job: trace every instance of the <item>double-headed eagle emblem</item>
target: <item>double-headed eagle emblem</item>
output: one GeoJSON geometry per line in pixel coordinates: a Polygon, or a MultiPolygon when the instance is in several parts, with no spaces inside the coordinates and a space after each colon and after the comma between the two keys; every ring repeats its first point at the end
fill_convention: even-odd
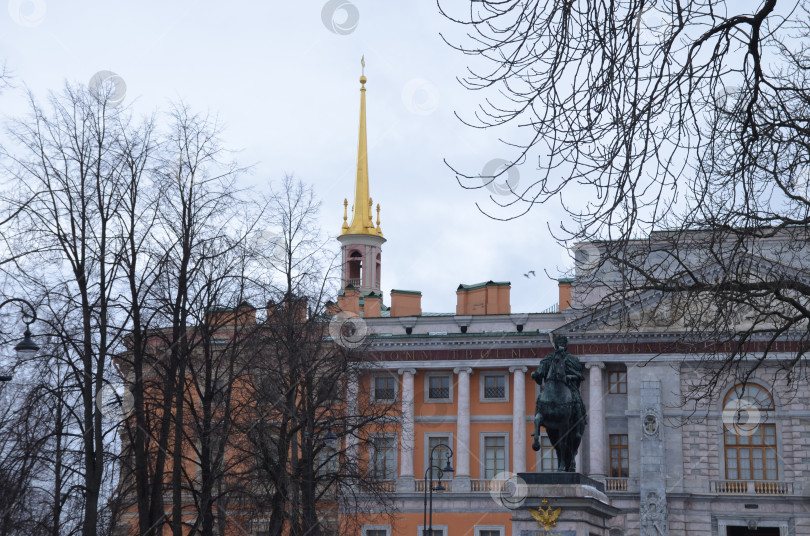
{"type": "Polygon", "coordinates": [[[533,518],[538,522],[538,526],[542,526],[546,532],[550,531],[552,527],[556,526],[556,521],[561,513],[561,506],[552,511],[552,506],[546,506],[548,502],[547,498],[541,501],[545,508],[539,506],[536,510],[529,507],[529,511],[533,518]]]}

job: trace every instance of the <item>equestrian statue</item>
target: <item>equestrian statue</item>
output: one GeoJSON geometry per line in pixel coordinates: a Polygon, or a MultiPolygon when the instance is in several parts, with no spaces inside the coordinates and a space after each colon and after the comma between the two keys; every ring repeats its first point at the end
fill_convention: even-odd
{"type": "Polygon", "coordinates": [[[538,367],[531,376],[541,389],[536,401],[535,426],[532,448],[537,452],[540,448],[540,426],[544,427],[555,450],[558,463],[557,472],[576,472],[575,456],[580,445],[586,422],[585,406],[580,395],[579,385],[584,379],[581,362],[567,351],[568,339],[562,335],[554,338],[555,351],[543,358],[538,367]]]}

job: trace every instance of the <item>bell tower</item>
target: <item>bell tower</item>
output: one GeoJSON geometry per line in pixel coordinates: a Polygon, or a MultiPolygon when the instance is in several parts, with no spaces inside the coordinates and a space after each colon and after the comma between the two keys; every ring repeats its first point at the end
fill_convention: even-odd
{"type": "Polygon", "coordinates": [[[375,206],[370,195],[367,150],[366,119],[366,105],[365,84],[367,80],[364,74],[365,61],[361,58],[362,71],[360,79],[360,112],[357,166],[354,199],[351,211],[351,222],[348,221],[348,200],[344,198],[344,212],[342,228],[338,240],[341,244],[341,293],[350,286],[359,291],[361,297],[373,293],[380,295],[381,267],[381,247],[385,240],[380,225],[380,205],[376,204],[376,227],[373,219],[375,206]]]}

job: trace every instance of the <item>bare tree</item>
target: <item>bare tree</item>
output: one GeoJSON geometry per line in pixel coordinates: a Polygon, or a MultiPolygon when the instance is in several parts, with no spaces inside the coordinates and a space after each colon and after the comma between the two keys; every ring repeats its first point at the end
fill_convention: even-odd
{"type": "Polygon", "coordinates": [[[344,513],[360,512],[371,503],[384,510],[391,507],[390,489],[375,477],[366,457],[373,435],[392,423],[398,413],[392,404],[373,404],[356,381],[367,357],[361,349],[338,345],[329,335],[331,315],[327,311],[327,298],[334,293],[334,282],[330,277],[334,257],[314,222],[319,207],[311,189],[289,175],[271,196],[268,206],[270,224],[265,227],[273,247],[264,246],[253,257],[276,269],[276,283],[272,288],[265,322],[258,325],[251,341],[255,348],[250,358],[250,373],[243,379],[248,398],[253,402],[240,420],[244,449],[252,454],[253,486],[249,494],[254,514],[268,534],[318,535],[338,531],[338,510],[344,513]]]}
{"type": "MultiPolygon", "coordinates": [[[[776,350],[793,352],[794,358],[783,364],[787,374],[801,374],[810,308],[810,288],[806,285],[808,226],[810,219],[810,152],[808,148],[808,81],[810,17],[806,1],[737,3],[696,0],[635,0],[606,4],[577,1],[471,1],[468,13],[442,12],[467,30],[467,39],[451,46],[477,59],[464,84],[485,94],[485,100],[469,124],[481,128],[510,127],[527,134],[507,137],[511,166],[538,161],[535,180],[513,185],[511,197],[496,199],[486,212],[499,219],[517,218],[539,203],[558,202],[568,217],[552,234],[577,252],[577,288],[589,310],[651,302],[673,311],[685,339],[713,341],[706,354],[714,361],[723,355],[728,373],[742,356],[754,352],[760,363],[776,350]],[[730,322],[729,311],[747,318],[730,322]]],[[[503,178],[504,170],[486,177],[458,171],[459,182],[469,189],[503,178]]],[[[638,320],[624,316],[623,328],[638,328],[638,320]]]]}
{"type": "Polygon", "coordinates": [[[80,483],[74,483],[73,493],[81,493],[83,501],[82,534],[97,535],[100,525],[99,512],[103,509],[102,493],[109,447],[114,436],[113,428],[104,425],[98,398],[110,373],[110,359],[120,345],[126,326],[120,320],[120,307],[116,300],[118,289],[118,264],[122,245],[118,214],[122,198],[119,176],[122,170],[122,160],[117,144],[122,131],[129,128],[126,112],[109,105],[107,94],[67,85],[61,95],[52,95],[47,111],[30,96],[31,116],[13,123],[10,133],[21,149],[16,155],[8,155],[14,165],[12,169],[22,203],[16,224],[24,230],[18,251],[27,259],[16,271],[16,280],[43,304],[49,332],[55,337],[59,351],[53,357],[69,368],[69,392],[74,397],[64,417],[70,420],[70,448],[81,453],[80,483]]]}
{"type": "Polygon", "coordinates": [[[12,74],[9,69],[5,61],[0,67],[0,91],[8,88],[12,86],[12,74]]]}
{"type": "Polygon", "coordinates": [[[219,300],[231,301],[236,290],[245,288],[238,252],[253,222],[233,183],[240,169],[223,158],[217,123],[178,104],[171,112],[168,128],[157,132],[154,117],[135,124],[126,108],[111,107],[103,91],[67,86],[62,95],[51,95],[49,111],[41,108],[31,96],[31,117],[15,121],[10,131],[18,147],[4,148],[5,165],[17,181],[4,206],[15,212],[3,237],[11,255],[4,268],[7,276],[41,304],[45,327],[55,349],[37,357],[40,367],[62,371],[48,393],[55,397],[58,425],[41,433],[55,435],[60,454],[50,459],[55,476],[53,529],[68,532],[57,508],[80,497],[83,511],[76,524],[83,534],[107,534],[123,509],[137,508],[138,534],[160,534],[167,523],[177,535],[183,531],[184,492],[198,491],[184,469],[187,442],[184,411],[195,407],[190,399],[200,392],[210,395],[211,370],[200,371],[189,359],[196,351],[205,312],[219,300]],[[166,502],[171,504],[173,515],[165,516],[166,502]]]}
{"type": "MultiPolygon", "coordinates": [[[[154,185],[147,226],[133,207],[126,213],[133,219],[129,227],[142,226],[143,231],[131,240],[125,261],[131,301],[142,305],[132,308],[133,329],[128,352],[121,357],[126,387],[133,397],[133,410],[126,420],[124,468],[136,498],[139,534],[160,534],[167,523],[175,535],[184,531],[185,493],[191,492],[201,515],[191,524],[210,534],[210,492],[217,479],[206,476],[200,484],[188,465],[210,469],[210,396],[221,378],[214,373],[220,364],[210,351],[214,332],[205,322],[207,312],[222,300],[230,300],[243,284],[233,260],[240,241],[239,233],[251,224],[239,225],[247,219],[233,182],[240,170],[235,164],[222,158],[227,155],[220,142],[220,129],[213,119],[193,113],[181,103],[171,110],[169,128],[161,138],[159,157],[151,174],[154,185]],[[165,516],[165,503],[171,503],[172,516],[165,516]],[[203,417],[198,412],[197,401],[203,400],[203,417]],[[167,487],[166,473],[172,476],[167,487]]],[[[131,169],[140,169],[141,165],[134,161],[131,169]]]]}
{"type": "Polygon", "coordinates": [[[33,535],[50,535],[49,502],[47,493],[37,485],[39,479],[43,478],[42,471],[49,469],[44,461],[48,435],[41,432],[54,428],[52,417],[41,403],[37,386],[11,384],[0,387],[0,466],[0,479],[4,483],[0,488],[0,532],[3,536],[28,534],[33,535]]]}

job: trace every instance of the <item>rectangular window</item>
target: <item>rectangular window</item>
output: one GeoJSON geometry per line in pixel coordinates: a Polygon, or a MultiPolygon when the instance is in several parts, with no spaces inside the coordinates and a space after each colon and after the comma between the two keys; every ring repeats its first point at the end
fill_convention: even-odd
{"type": "Polygon", "coordinates": [[[489,435],[484,437],[483,444],[483,461],[484,465],[483,478],[488,480],[493,478],[500,473],[506,471],[506,437],[502,435],[489,435]]]}
{"type": "Polygon", "coordinates": [[[392,437],[385,436],[381,437],[376,437],[372,438],[372,466],[374,479],[383,481],[388,480],[394,480],[396,476],[397,463],[396,438],[392,437]]]}
{"type": "Polygon", "coordinates": [[[629,475],[628,435],[626,434],[612,434],[609,436],[610,448],[610,477],[619,478],[627,478],[629,475]]]}
{"type": "Polygon", "coordinates": [[[778,475],[776,453],[776,432],[774,424],[760,424],[756,429],[752,430],[750,435],[744,434],[739,435],[733,430],[725,429],[725,445],[726,479],[731,480],[778,480],[778,475]]]}
{"type": "Polygon", "coordinates": [[[553,472],[557,470],[557,466],[558,464],[555,450],[552,445],[549,438],[545,433],[541,433],[540,450],[538,453],[540,460],[539,466],[541,472],[553,472]]]}
{"type": "Polygon", "coordinates": [[[391,532],[391,528],[390,525],[365,525],[362,529],[362,536],[390,536],[391,532]]]}
{"type": "Polygon", "coordinates": [[[427,462],[432,467],[433,479],[436,480],[440,477],[444,480],[452,478],[453,474],[446,473],[442,474],[435,468],[442,469],[447,465],[448,456],[450,451],[445,448],[441,448],[440,445],[445,445],[451,448],[451,444],[452,438],[447,435],[429,435],[427,438],[427,454],[433,457],[427,462]]]}
{"type": "Polygon", "coordinates": [[[609,371],[608,374],[609,394],[627,394],[627,373],[624,371],[609,371]]]}
{"type": "Polygon", "coordinates": [[[426,526],[420,525],[418,527],[417,536],[447,536],[447,525],[439,525],[433,524],[432,531],[428,530],[426,526]]]}
{"type": "Polygon", "coordinates": [[[504,532],[504,526],[479,525],[475,525],[474,532],[475,536],[503,536],[504,532]]]}
{"type": "Polygon", "coordinates": [[[379,376],[375,376],[373,380],[373,398],[375,402],[393,402],[396,398],[396,380],[394,377],[386,375],[379,376]]]}
{"type": "Polygon", "coordinates": [[[481,388],[483,395],[481,398],[482,401],[508,401],[507,390],[508,381],[506,373],[481,373],[481,388]]]}
{"type": "Polygon", "coordinates": [[[428,377],[428,398],[432,400],[442,400],[450,398],[450,375],[432,375],[428,377]]]}

